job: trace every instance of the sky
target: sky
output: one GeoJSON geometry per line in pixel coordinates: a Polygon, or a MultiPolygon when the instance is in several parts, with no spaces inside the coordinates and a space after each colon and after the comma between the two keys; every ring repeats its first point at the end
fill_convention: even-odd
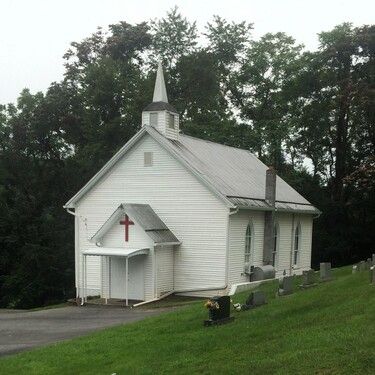
{"type": "Polygon", "coordinates": [[[214,0],[66,0],[0,0],[0,105],[15,101],[23,88],[29,88],[32,93],[46,90],[51,82],[62,80],[64,69],[62,57],[72,41],[80,41],[94,32],[98,26],[104,27],[119,21],[126,21],[130,23],[136,23],[165,16],[167,11],[177,5],[181,13],[191,21],[196,20],[199,29],[203,30],[206,23],[212,19],[213,15],[218,15],[230,21],[246,21],[254,23],[253,37],[258,38],[265,33],[282,31],[294,37],[298,43],[302,43],[309,49],[316,49],[318,45],[317,33],[330,30],[336,25],[345,22],[352,22],[355,26],[375,23],[375,0],[214,0]]]}

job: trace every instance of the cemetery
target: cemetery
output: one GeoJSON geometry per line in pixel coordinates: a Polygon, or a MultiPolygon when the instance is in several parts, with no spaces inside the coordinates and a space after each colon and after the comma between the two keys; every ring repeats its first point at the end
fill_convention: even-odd
{"type": "Polygon", "coordinates": [[[217,373],[244,374],[250,366],[254,373],[275,373],[280,367],[288,369],[288,373],[301,373],[301,363],[296,360],[296,352],[303,357],[304,373],[348,373],[374,374],[375,364],[367,359],[373,358],[375,327],[371,322],[375,314],[375,266],[352,273],[352,266],[329,270],[330,282],[326,282],[328,266],[322,266],[320,271],[300,276],[290,277],[266,282],[253,291],[244,291],[231,297],[233,304],[238,303],[245,307],[238,310],[231,306],[229,297],[210,298],[214,308],[211,312],[205,304],[206,300],[197,301],[169,313],[129,325],[111,328],[88,336],[6,358],[0,361],[0,373],[13,374],[25,373],[30,374],[73,373],[88,374],[119,373],[160,373],[160,367],[163,363],[163,373],[181,373],[185,374],[202,373],[217,373]],[[202,321],[229,318],[230,323],[210,328],[202,327],[202,321]],[[315,287],[299,288],[304,283],[315,287]],[[349,347],[351,352],[350,356],[345,355],[349,347]],[[249,356],[249,344],[252,349],[249,356]]]}

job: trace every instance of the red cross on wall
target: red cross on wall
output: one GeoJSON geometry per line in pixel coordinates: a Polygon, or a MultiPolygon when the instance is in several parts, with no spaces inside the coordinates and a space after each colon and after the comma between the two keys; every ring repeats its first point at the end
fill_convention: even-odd
{"type": "Polygon", "coordinates": [[[134,222],[129,219],[128,215],[125,215],[125,220],[121,220],[120,223],[120,225],[124,225],[125,227],[125,242],[128,242],[129,238],[129,227],[130,225],[134,225],[134,222]]]}

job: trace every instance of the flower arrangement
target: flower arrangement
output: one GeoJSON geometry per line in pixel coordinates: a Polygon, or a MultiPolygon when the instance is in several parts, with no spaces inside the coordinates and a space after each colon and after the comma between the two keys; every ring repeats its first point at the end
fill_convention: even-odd
{"type": "Polygon", "coordinates": [[[207,300],[204,306],[208,309],[211,310],[218,310],[220,306],[219,306],[218,302],[216,302],[212,300],[208,300],[208,302],[207,300]]]}

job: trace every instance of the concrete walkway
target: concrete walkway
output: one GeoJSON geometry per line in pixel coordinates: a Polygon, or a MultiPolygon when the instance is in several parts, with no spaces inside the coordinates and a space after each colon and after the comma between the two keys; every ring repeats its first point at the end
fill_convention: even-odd
{"type": "Polygon", "coordinates": [[[52,309],[35,311],[7,310],[0,309],[0,356],[14,353],[40,346],[83,335],[93,331],[116,325],[124,324],[140,320],[150,316],[157,315],[167,309],[134,309],[114,307],[106,307],[86,306],[82,307],[70,306],[52,309]]]}

